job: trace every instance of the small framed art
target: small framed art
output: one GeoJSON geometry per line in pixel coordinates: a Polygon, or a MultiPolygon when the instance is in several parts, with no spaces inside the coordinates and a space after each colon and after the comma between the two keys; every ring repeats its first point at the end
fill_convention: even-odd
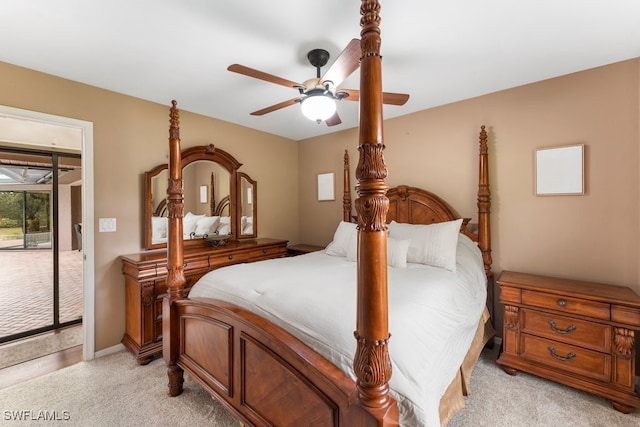
{"type": "Polygon", "coordinates": [[[334,189],[334,173],[323,173],[317,175],[317,187],[318,201],[330,201],[335,200],[334,189]]]}
{"type": "Polygon", "coordinates": [[[536,149],[535,158],[535,193],[540,196],[553,195],[582,195],[585,193],[584,176],[584,144],[573,145],[554,147],[536,149]]]}

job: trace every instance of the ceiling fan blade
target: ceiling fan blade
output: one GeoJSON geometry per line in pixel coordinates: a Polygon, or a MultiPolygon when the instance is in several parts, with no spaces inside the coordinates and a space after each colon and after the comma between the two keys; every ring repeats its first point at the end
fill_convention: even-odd
{"type": "Polygon", "coordinates": [[[259,116],[278,110],[294,104],[297,103],[299,98],[293,98],[286,101],[281,102],[262,109],[249,113],[252,115],[259,116]]]}
{"type": "Polygon", "coordinates": [[[349,95],[341,99],[343,100],[352,101],[359,101],[359,90],[349,89],[340,89],[336,92],[341,93],[345,93],[349,95]]]}
{"type": "Polygon", "coordinates": [[[408,94],[397,93],[383,92],[383,103],[385,104],[396,105],[400,106],[405,104],[409,98],[408,94]]]}
{"type": "Polygon", "coordinates": [[[322,81],[331,80],[336,88],[359,67],[361,52],[359,39],[352,39],[346,47],[340,54],[335,61],[325,73],[321,80],[322,81]]]}
{"type": "MultiPolygon", "coordinates": [[[[395,93],[387,92],[383,92],[383,104],[396,105],[400,106],[405,104],[408,100],[410,96],[407,94],[395,93]]],[[[359,101],[359,90],[349,89],[339,89],[337,93],[346,93],[349,95],[343,99],[349,101],[359,101]]]]}
{"type": "Polygon", "coordinates": [[[337,112],[335,112],[334,115],[329,118],[325,120],[326,125],[329,126],[333,126],[341,124],[342,122],[337,112]]]}
{"type": "Polygon", "coordinates": [[[257,70],[238,64],[231,64],[227,69],[227,70],[255,78],[287,87],[296,89],[302,86],[298,83],[282,78],[257,70]]]}

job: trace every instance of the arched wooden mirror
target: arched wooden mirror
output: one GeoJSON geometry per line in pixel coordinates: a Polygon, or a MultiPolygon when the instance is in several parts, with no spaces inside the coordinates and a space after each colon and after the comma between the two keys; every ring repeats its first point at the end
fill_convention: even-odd
{"type": "MultiPolygon", "coordinates": [[[[185,247],[204,246],[208,244],[205,235],[217,233],[221,235],[230,235],[230,240],[257,236],[255,220],[257,212],[255,207],[256,191],[256,182],[243,173],[236,172],[242,164],[228,153],[211,145],[187,148],[181,153],[184,187],[184,208],[183,231],[185,247]],[[251,233],[243,233],[243,221],[246,227],[249,216],[252,220],[251,233]],[[242,204],[247,200],[247,194],[251,194],[253,209],[242,204]],[[244,191],[239,190],[244,185],[244,191]]],[[[144,190],[145,204],[143,223],[144,231],[144,249],[166,248],[167,236],[166,190],[168,179],[167,164],[162,164],[145,173],[145,186],[144,190]]]]}

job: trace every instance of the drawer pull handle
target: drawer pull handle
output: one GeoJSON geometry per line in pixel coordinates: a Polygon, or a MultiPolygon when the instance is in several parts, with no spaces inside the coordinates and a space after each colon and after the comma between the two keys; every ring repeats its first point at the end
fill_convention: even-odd
{"type": "Polygon", "coordinates": [[[555,352],[555,348],[553,346],[549,346],[548,349],[551,355],[552,356],[558,360],[562,361],[564,362],[569,361],[575,357],[577,355],[573,352],[568,353],[566,357],[561,356],[559,355],[555,352]]]}
{"type": "Polygon", "coordinates": [[[183,266],[183,268],[187,268],[188,264],[186,263],[184,263],[183,266]]]}
{"type": "Polygon", "coordinates": [[[565,307],[567,304],[566,300],[562,299],[559,299],[558,298],[557,303],[560,307],[565,307]]]}
{"type": "Polygon", "coordinates": [[[268,252],[266,251],[268,250],[264,249],[262,250],[263,254],[266,254],[268,252]]]}
{"type": "Polygon", "coordinates": [[[234,259],[233,258],[233,255],[229,255],[228,258],[230,260],[234,259]]]}
{"type": "Polygon", "coordinates": [[[548,320],[548,324],[549,324],[552,330],[560,334],[568,334],[576,330],[576,326],[574,325],[569,325],[566,330],[560,329],[558,328],[553,320],[548,320]]]}

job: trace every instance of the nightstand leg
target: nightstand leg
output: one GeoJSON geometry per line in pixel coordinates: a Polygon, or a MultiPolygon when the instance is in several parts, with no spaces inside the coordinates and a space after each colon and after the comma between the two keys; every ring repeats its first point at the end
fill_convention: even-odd
{"type": "Polygon", "coordinates": [[[501,366],[502,369],[508,374],[512,376],[513,376],[517,375],[518,371],[518,370],[509,367],[501,366]]]}
{"type": "Polygon", "coordinates": [[[610,400],[611,405],[612,403],[613,408],[622,413],[627,414],[631,412],[634,408],[630,406],[623,404],[610,400]]]}

